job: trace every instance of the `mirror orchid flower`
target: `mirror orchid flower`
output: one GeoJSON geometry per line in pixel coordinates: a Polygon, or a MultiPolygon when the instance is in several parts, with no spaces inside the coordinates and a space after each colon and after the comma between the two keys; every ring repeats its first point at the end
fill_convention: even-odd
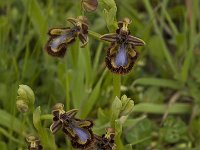
{"type": "Polygon", "coordinates": [[[138,56],[138,52],[135,49],[136,46],[141,46],[145,45],[145,42],[142,40],[136,37],[132,36],[129,29],[128,30],[128,25],[132,22],[127,18],[126,18],[121,21],[118,22],[118,28],[116,31],[116,33],[112,33],[106,34],[100,37],[100,39],[104,41],[111,42],[110,46],[107,48],[107,52],[106,59],[105,58],[106,65],[111,72],[118,74],[126,74],[131,71],[136,60],[138,56]]]}
{"type": "Polygon", "coordinates": [[[88,40],[88,25],[87,18],[83,16],[79,16],[78,18],[68,18],[67,21],[71,23],[73,26],[74,27],[58,28],[54,28],[50,29],[48,33],[50,37],[45,47],[45,49],[49,55],[51,55],[57,57],[64,57],[64,56],[69,45],[75,42],[76,38],[79,38],[82,44],[81,47],[83,47],[87,44],[88,40]]]}

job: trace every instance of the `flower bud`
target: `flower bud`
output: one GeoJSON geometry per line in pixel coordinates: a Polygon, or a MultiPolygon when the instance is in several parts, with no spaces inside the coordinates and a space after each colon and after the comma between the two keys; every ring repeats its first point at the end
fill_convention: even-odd
{"type": "Polygon", "coordinates": [[[120,115],[123,116],[129,115],[133,109],[134,103],[134,101],[129,98],[125,95],[124,95],[121,97],[122,107],[120,115]]]}
{"type": "Polygon", "coordinates": [[[26,102],[22,100],[17,100],[16,102],[16,106],[19,111],[23,113],[27,112],[29,108],[26,102]]]}
{"type": "Polygon", "coordinates": [[[28,104],[32,104],[33,105],[35,101],[35,98],[34,93],[30,87],[26,85],[19,85],[18,94],[18,98],[20,98],[27,102],[28,104]]]}
{"type": "Polygon", "coordinates": [[[98,1],[96,0],[82,0],[81,3],[83,9],[88,12],[95,11],[96,10],[98,5],[98,1]]]}
{"type": "Polygon", "coordinates": [[[30,108],[32,111],[33,105],[34,107],[35,98],[34,94],[32,90],[29,86],[25,85],[19,85],[19,88],[17,92],[18,94],[16,102],[16,106],[19,111],[22,112],[27,112],[30,108]]]}
{"type": "Polygon", "coordinates": [[[126,95],[123,95],[121,98],[122,106],[120,116],[125,116],[130,114],[131,113],[134,106],[134,101],[129,98],[128,99],[126,95]]]}

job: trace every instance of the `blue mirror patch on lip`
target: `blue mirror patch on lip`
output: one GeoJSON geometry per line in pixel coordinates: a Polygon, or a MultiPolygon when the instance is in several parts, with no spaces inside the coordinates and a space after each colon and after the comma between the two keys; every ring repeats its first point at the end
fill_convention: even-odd
{"type": "Polygon", "coordinates": [[[87,141],[90,137],[88,133],[86,133],[88,132],[83,129],[76,127],[73,128],[75,132],[79,138],[83,143],[86,143],[87,141]]]}
{"type": "Polygon", "coordinates": [[[126,53],[126,50],[124,44],[123,44],[121,45],[120,46],[118,52],[115,59],[115,63],[117,67],[123,66],[121,67],[127,66],[128,62],[128,57],[126,53]]]}
{"type": "Polygon", "coordinates": [[[57,49],[60,44],[64,43],[66,39],[66,35],[63,35],[59,36],[53,39],[50,45],[52,49],[57,49]]]}

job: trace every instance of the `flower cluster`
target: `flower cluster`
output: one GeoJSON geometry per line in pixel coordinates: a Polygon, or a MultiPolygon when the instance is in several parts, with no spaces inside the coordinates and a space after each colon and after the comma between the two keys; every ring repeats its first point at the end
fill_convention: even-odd
{"type": "Polygon", "coordinates": [[[82,120],[75,118],[75,114],[76,115],[78,110],[77,109],[73,109],[69,111],[65,112],[64,109],[64,105],[60,103],[57,103],[53,108],[52,115],[53,113],[53,123],[50,128],[50,129],[52,133],[56,133],[61,128],[64,133],[70,140],[74,148],[81,148],[85,147],[90,143],[93,138],[93,133],[92,135],[91,127],[93,126],[93,122],[89,120],[82,120]]]}
{"type": "Polygon", "coordinates": [[[114,138],[114,131],[112,128],[108,128],[106,134],[105,134],[101,136],[95,135],[92,130],[93,124],[94,123],[90,120],[84,120],[76,118],[75,119],[75,114],[76,116],[78,110],[77,109],[73,109],[68,111],[64,111],[64,105],[60,103],[57,103],[53,108],[52,115],[53,113],[53,122],[51,126],[50,125],[50,130],[54,135],[57,131],[61,130],[68,138],[71,142],[74,148],[78,148],[84,150],[111,150],[115,149],[114,138]]]}

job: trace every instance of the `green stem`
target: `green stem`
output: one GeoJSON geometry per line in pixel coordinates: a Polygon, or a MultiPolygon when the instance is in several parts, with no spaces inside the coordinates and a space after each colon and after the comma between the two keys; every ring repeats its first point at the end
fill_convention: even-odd
{"type": "Polygon", "coordinates": [[[118,149],[123,149],[123,144],[121,140],[121,134],[120,134],[116,136],[115,141],[116,144],[118,149]]]}
{"type": "Polygon", "coordinates": [[[111,43],[104,41],[100,39],[101,35],[101,34],[98,33],[90,30],[88,30],[88,34],[95,39],[108,45],[111,43]]]}
{"type": "Polygon", "coordinates": [[[70,96],[69,83],[69,74],[67,74],[66,77],[66,110],[69,110],[70,108],[70,96]]]}
{"type": "Polygon", "coordinates": [[[121,76],[119,75],[113,74],[113,93],[112,100],[114,100],[116,96],[119,98],[120,98],[121,94],[121,89],[120,91],[121,83],[121,76]]]}
{"type": "Polygon", "coordinates": [[[44,114],[46,115],[41,115],[40,119],[43,120],[52,120],[53,119],[53,115],[51,114],[44,114]]]}

